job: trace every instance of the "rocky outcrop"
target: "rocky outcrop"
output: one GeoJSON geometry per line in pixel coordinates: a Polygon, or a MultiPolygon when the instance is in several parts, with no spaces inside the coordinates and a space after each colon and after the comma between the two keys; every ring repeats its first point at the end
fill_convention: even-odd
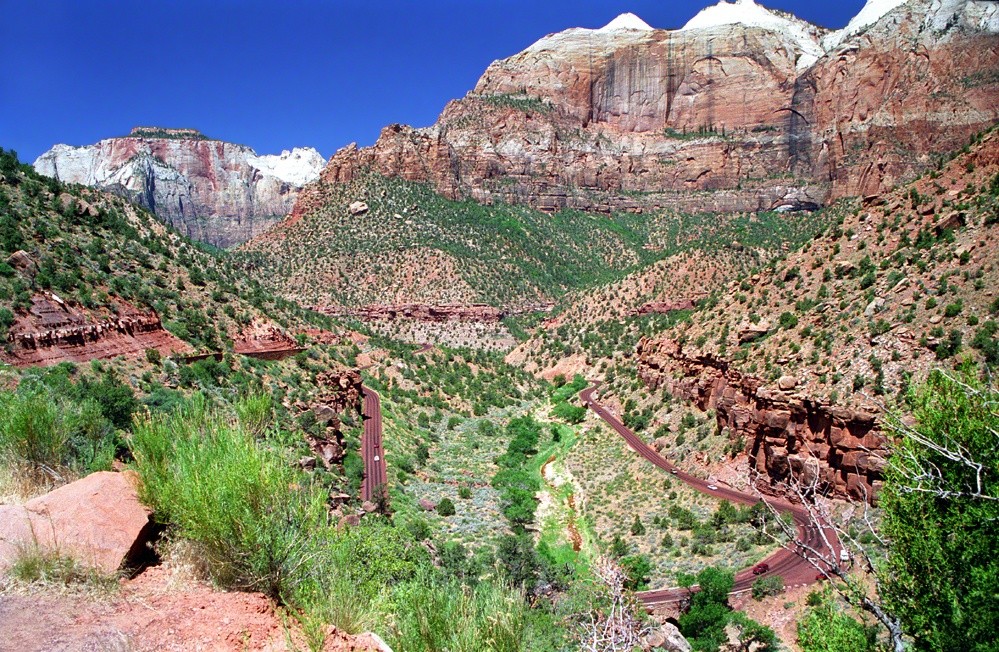
{"type": "Polygon", "coordinates": [[[158,316],[153,312],[142,312],[123,302],[116,302],[114,314],[94,314],[69,304],[55,294],[33,296],[31,308],[25,313],[17,313],[15,323],[9,330],[7,347],[0,354],[0,359],[16,366],[47,366],[65,362],[81,362],[94,359],[108,359],[119,356],[132,358],[144,355],[147,349],[156,349],[163,355],[190,352],[190,346],[164,329],[158,316]]]}
{"type": "Polygon", "coordinates": [[[307,420],[316,424],[316,428],[310,433],[306,434],[306,440],[316,459],[320,460],[327,469],[342,463],[347,450],[341,426],[340,415],[347,410],[354,409],[359,415],[363,394],[362,379],[358,372],[350,370],[323,372],[317,376],[316,385],[320,392],[308,403],[299,403],[294,406],[300,414],[312,414],[307,420]]]}
{"type": "Polygon", "coordinates": [[[0,571],[5,570],[22,554],[53,553],[71,557],[86,566],[96,568],[105,573],[114,573],[124,564],[143,556],[144,546],[152,534],[151,510],[140,503],[136,489],[137,476],[130,472],[120,473],[98,472],[20,505],[0,505],[0,571]]]}
{"type": "Polygon", "coordinates": [[[93,145],[78,147],[58,144],[35,160],[34,166],[37,171],[65,182],[79,183],[114,192],[139,203],[188,236],[221,247],[228,247],[249,240],[289,213],[302,186],[316,178],[326,162],[313,148],[298,148],[275,155],[258,155],[249,147],[210,139],[193,130],[135,128],[129,136],[103,140],[93,145]]]}
{"type": "Polygon", "coordinates": [[[678,343],[668,339],[643,339],[639,344],[636,356],[640,378],[653,389],[664,388],[674,395],[690,401],[703,410],[715,409],[718,429],[726,430],[732,440],[744,442],[751,468],[758,472],[757,488],[764,493],[784,492],[792,479],[823,493],[863,500],[873,500],[880,488],[886,452],[884,438],[874,409],[848,408],[828,404],[794,392],[797,383],[793,377],[782,378],[776,387],[766,384],[762,379],[731,369],[725,360],[686,351],[678,343]]]}
{"type": "Polygon", "coordinates": [[[261,359],[276,360],[295,355],[305,349],[298,346],[297,341],[275,325],[268,323],[254,322],[247,327],[234,338],[234,352],[238,354],[261,359]]]}
{"type": "Polygon", "coordinates": [[[669,207],[684,211],[748,211],[817,206],[837,196],[869,193],[892,185],[932,163],[931,154],[951,149],[999,118],[998,13],[994,4],[962,0],[913,0],[889,11],[898,3],[873,0],[845,31],[830,34],[787,15],[741,0],[705,10],[680,31],[634,28],[573,29],[547,36],[517,55],[492,63],[467,97],[448,103],[435,125],[420,130],[398,124],[385,128],[372,148],[347,147],[333,155],[319,182],[302,192],[293,212],[297,218],[323,206],[329,185],[346,182],[367,170],[430,184],[445,197],[523,203],[548,211],[568,207],[600,212],[669,207]]]}
{"type": "Polygon", "coordinates": [[[439,304],[435,305],[419,304],[402,304],[398,305],[374,305],[352,310],[348,309],[319,307],[313,309],[335,316],[352,316],[367,321],[373,321],[403,319],[431,322],[462,321],[467,322],[497,323],[510,313],[499,308],[483,304],[457,305],[439,304]]]}

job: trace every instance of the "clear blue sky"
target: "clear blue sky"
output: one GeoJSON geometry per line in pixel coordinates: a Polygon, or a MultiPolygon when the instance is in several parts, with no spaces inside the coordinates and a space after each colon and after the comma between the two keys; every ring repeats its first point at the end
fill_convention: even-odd
{"type": "MultiPolygon", "coordinates": [[[[326,157],[351,141],[371,145],[384,125],[397,123],[431,125],[447,100],[465,95],[491,61],[514,54],[546,34],[571,27],[599,27],[628,10],[657,28],[678,28],[712,0],[347,0],[265,2],[252,0],[134,0],[130,2],[63,0],[17,1],[0,2],[0,146],[15,150],[28,163],[55,143],[84,144],[128,132],[135,125],[196,128],[215,138],[251,145],[259,153],[275,153],[294,146],[314,146],[326,157]]],[[[842,27],[863,5],[865,0],[766,0],[762,3],[830,28],[842,27]]]]}

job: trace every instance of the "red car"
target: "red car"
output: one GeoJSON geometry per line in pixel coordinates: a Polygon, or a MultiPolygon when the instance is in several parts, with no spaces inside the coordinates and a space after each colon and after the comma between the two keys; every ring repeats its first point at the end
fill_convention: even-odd
{"type": "Polygon", "coordinates": [[[760,563],[752,568],[752,573],[755,575],[761,575],[769,571],[769,565],[766,563],[760,563]]]}

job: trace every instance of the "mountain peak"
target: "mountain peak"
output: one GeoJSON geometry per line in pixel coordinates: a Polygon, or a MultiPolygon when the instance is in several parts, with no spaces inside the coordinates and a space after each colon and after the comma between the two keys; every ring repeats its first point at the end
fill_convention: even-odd
{"type": "Polygon", "coordinates": [[[601,32],[607,32],[627,29],[632,30],[651,31],[655,29],[633,13],[627,12],[619,15],[608,24],[596,31],[601,32]]]}
{"type": "Polygon", "coordinates": [[[703,9],[690,20],[680,31],[708,29],[732,25],[763,28],[779,33],[795,44],[801,52],[798,62],[799,69],[808,67],[825,53],[819,41],[821,29],[784,12],[771,10],[751,0],[737,0],[733,3],[722,0],[717,4],[703,9]]]}
{"type": "Polygon", "coordinates": [[[186,128],[167,128],[151,126],[138,126],[132,128],[128,137],[139,138],[167,139],[184,140],[206,140],[209,138],[196,129],[186,128]]]}

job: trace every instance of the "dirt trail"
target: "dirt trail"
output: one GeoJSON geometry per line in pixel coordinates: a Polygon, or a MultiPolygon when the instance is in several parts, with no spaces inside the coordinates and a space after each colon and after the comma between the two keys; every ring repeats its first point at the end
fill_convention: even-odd
{"type": "MultiPolygon", "coordinates": [[[[0,652],[135,652],[156,651],[177,652],[195,650],[218,652],[256,651],[281,652],[308,648],[292,617],[281,613],[267,597],[259,593],[220,591],[166,566],[155,566],[147,569],[133,579],[122,581],[119,590],[108,593],[51,587],[7,588],[0,593],[0,652]]],[[[334,631],[327,641],[326,652],[357,652],[377,649],[367,636],[351,637],[334,631]]]]}

